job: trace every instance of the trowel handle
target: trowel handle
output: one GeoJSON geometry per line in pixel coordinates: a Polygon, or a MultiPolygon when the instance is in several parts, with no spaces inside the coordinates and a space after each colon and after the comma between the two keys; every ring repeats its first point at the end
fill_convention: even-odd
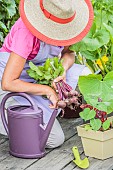
{"type": "Polygon", "coordinates": [[[8,93],[7,96],[6,94],[2,100],[0,108],[1,116],[4,127],[7,133],[8,134],[9,134],[7,120],[6,122],[5,111],[5,104],[7,99],[14,96],[21,96],[25,98],[29,101],[35,111],[37,108],[37,106],[29,95],[25,93],[21,93],[11,92],[13,93],[8,93]]]}
{"type": "Polygon", "coordinates": [[[76,160],[80,160],[80,155],[77,147],[75,145],[72,149],[74,156],[76,160]]]}

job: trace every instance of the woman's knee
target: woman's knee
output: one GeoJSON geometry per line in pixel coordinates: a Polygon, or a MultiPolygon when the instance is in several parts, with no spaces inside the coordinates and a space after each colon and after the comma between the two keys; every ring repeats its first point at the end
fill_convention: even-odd
{"type": "Polygon", "coordinates": [[[55,135],[54,142],[54,147],[57,147],[63,144],[65,140],[65,137],[63,131],[61,132],[63,133],[59,133],[55,135]]]}
{"type": "Polygon", "coordinates": [[[65,137],[62,129],[57,119],[56,119],[53,126],[48,139],[46,146],[48,148],[54,148],[59,146],[63,144],[65,139],[65,137]]]}
{"type": "Polygon", "coordinates": [[[55,148],[63,144],[65,140],[65,137],[63,132],[61,133],[55,134],[53,138],[49,137],[46,145],[46,148],[55,148]]]}

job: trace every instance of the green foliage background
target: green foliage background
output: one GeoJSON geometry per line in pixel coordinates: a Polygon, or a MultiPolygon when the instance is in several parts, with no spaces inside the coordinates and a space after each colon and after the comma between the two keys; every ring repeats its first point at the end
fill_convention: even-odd
{"type": "Polygon", "coordinates": [[[11,27],[18,18],[19,16],[18,8],[19,2],[19,0],[0,0],[0,47],[1,47],[4,40],[4,39],[8,33],[11,27]]]}

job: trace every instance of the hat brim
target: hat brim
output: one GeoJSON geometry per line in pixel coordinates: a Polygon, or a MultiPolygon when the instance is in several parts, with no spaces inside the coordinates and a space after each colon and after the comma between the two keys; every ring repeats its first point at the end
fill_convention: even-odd
{"type": "Polygon", "coordinates": [[[89,31],[92,25],[94,16],[92,4],[91,4],[90,0],[76,0],[76,15],[73,21],[69,23],[65,24],[60,24],[53,21],[47,18],[43,13],[40,7],[39,0],[21,0],[20,3],[19,9],[20,11],[20,15],[23,21],[26,26],[31,32],[32,34],[41,40],[49,44],[61,46],[67,46],[78,42],[84,38],[89,31]]]}

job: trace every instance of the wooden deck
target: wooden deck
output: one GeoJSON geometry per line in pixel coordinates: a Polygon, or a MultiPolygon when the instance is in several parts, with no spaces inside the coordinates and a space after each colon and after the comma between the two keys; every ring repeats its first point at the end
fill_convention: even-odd
{"type": "MultiPolygon", "coordinates": [[[[61,125],[64,131],[66,139],[64,144],[60,147],[55,149],[48,149],[47,152],[46,156],[40,159],[22,159],[11,156],[8,151],[8,139],[2,135],[0,135],[0,170],[77,170],[81,169],[79,168],[72,162],[73,158],[73,155],[71,149],[75,144],[77,146],[80,152],[82,160],[85,157],[82,146],[80,137],[78,137],[76,130],[76,126],[79,124],[81,124],[81,119],[62,119],[60,118],[61,125]]],[[[113,170],[113,158],[108,159],[103,161],[97,159],[91,158],[89,158],[90,164],[90,168],[89,166],[88,170],[113,170]]]]}

